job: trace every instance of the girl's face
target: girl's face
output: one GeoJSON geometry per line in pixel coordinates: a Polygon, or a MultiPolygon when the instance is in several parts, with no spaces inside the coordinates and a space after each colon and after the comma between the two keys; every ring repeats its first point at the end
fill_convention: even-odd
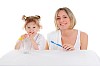
{"type": "Polygon", "coordinates": [[[58,13],[57,18],[56,16],[57,24],[58,28],[61,30],[69,29],[70,23],[70,19],[66,12],[64,10],[60,10],[58,13]]]}
{"type": "Polygon", "coordinates": [[[39,27],[33,22],[31,22],[26,25],[26,30],[29,35],[34,34],[35,34],[39,31],[39,27]]]}

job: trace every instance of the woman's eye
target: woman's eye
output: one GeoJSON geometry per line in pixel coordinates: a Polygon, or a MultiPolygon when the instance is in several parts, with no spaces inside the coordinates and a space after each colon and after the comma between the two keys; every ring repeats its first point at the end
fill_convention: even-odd
{"type": "Polygon", "coordinates": [[[61,18],[56,18],[57,20],[61,18]]]}
{"type": "Polygon", "coordinates": [[[68,17],[63,17],[66,18],[68,17]]]}
{"type": "Polygon", "coordinates": [[[35,28],[34,26],[33,28],[35,28]]]}

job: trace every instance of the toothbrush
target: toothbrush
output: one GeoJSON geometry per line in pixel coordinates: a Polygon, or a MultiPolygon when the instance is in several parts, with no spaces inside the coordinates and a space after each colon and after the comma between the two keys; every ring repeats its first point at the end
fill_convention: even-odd
{"type": "Polygon", "coordinates": [[[50,42],[60,47],[63,47],[59,44],[58,44],[53,41],[50,42]]]}

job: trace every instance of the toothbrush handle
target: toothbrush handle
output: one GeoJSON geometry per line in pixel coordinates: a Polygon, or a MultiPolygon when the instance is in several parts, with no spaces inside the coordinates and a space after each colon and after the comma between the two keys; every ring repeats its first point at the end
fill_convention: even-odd
{"type": "Polygon", "coordinates": [[[63,47],[59,44],[55,44],[57,45],[61,47],[63,47]]]}

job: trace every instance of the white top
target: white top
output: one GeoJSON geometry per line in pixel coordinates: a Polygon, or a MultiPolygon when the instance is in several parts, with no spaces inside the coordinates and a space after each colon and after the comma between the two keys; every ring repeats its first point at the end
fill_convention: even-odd
{"type": "MultiPolygon", "coordinates": [[[[36,34],[34,38],[34,39],[38,45],[39,49],[40,50],[46,49],[45,48],[46,41],[45,38],[42,36],[44,35],[38,34],[36,34]]],[[[27,50],[31,50],[29,49],[34,50],[34,48],[29,38],[25,38],[27,39],[22,40],[22,42],[20,46],[21,51],[22,50],[24,49],[27,50]]]]}
{"type": "Polygon", "coordinates": [[[37,51],[39,50],[35,50],[29,53],[30,54],[25,54],[19,51],[12,51],[8,53],[1,58],[0,59],[0,66],[100,66],[100,59],[95,52],[87,50],[75,51],[70,51],[54,50],[43,50],[37,51]]]}
{"type": "MultiPolygon", "coordinates": [[[[62,47],[60,47],[52,43],[51,41],[53,41],[58,44],[62,45],[61,38],[61,34],[60,30],[55,30],[57,31],[54,31],[48,34],[47,38],[49,47],[49,49],[54,50],[62,50],[62,47]]],[[[78,31],[77,38],[74,46],[75,50],[80,50],[80,31],[78,31]]]]}

